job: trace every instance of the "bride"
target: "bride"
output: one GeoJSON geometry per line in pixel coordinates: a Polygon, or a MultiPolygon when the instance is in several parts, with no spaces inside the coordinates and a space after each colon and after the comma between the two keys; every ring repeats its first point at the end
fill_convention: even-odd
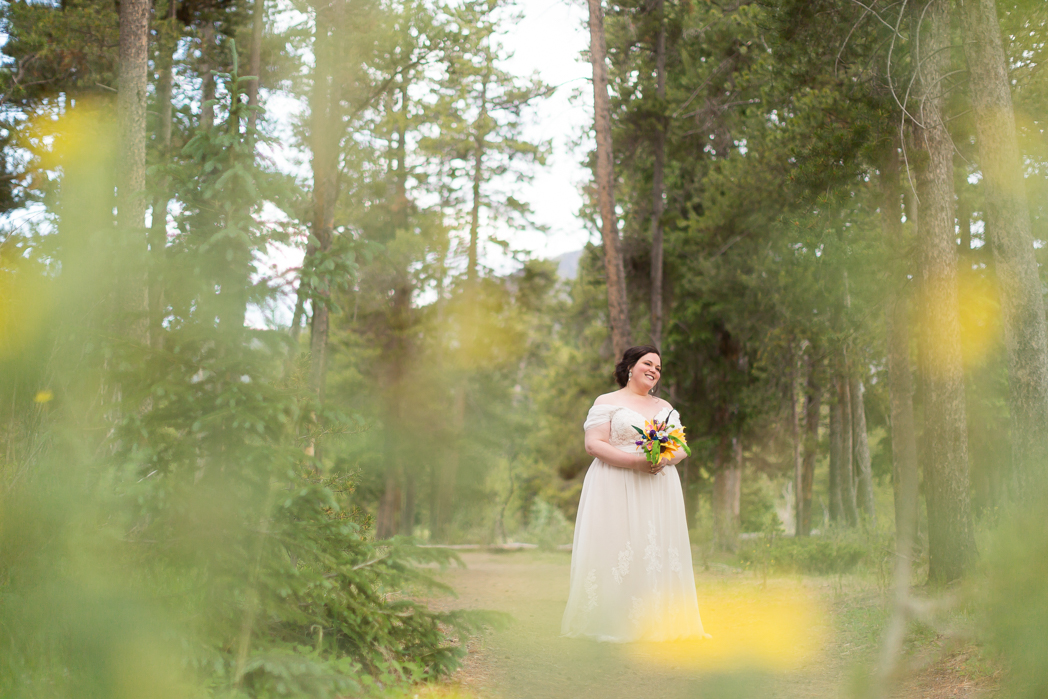
{"type": "Polygon", "coordinates": [[[679,415],[668,402],[651,395],[661,376],[661,356],[654,346],[628,348],[614,370],[620,390],[597,397],[584,424],[586,450],[594,459],[585,478],[576,523],[572,552],[569,596],[562,622],[562,635],[615,642],[666,641],[705,636],[699,615],[682,491],[676,465],[684,456],[683,452],[652,467],[635,442],[639,436],[633,426],[643,427],[645,420],[668,419],[671,425],[680,425],[679,415]]]}

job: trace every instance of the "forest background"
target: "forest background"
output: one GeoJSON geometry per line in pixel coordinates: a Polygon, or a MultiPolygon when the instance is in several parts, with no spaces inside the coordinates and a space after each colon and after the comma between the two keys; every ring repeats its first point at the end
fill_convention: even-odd
{"type": "Polygon", "coordinates": [[[578,429],[593,397],[614,388],[610,367],[627,344],[653,343],[663,349],[664,395],[682,412],[694,454],[680,470],[699,560],[746,548],[744,532],[793,536],[782,565],[836,566],[854,550],[894,552],[899,619],[915,615],[910,583],[940,588],[972,576],[989,583],[977,609],[995,611],[989,632],[1033,697],[1046,680],[1032,632],[1041,616],[1017,613],[1018,601],[1043,600],[1045,525],[1034,513],[1045,488],[1048,369],[1044,308],[1046,49],[1048,12],[1042,2],[675,2],[589,3],[596,148],[579,133],[578,159],[593,170],[578,218],[595,234],[569,279],[553,263],[513,250],[511,232],[541,230],[520,190],[550,153],[528,127],[537,105],[560,87],[510,73],[502,40],[519,11],[503,0],[453,2],[71,1],[3,4],[0,307],[3,412],[0,544],[0,683],[11,696],[112,694],[139,681],[185,693],[331,696],[366,692],[450,672],[481,616],[434,611],[419,601],[435,583],[419,564],[451,562],[451,553],[419,543],[568,542],[587,459],[578,429]],[[267,103],[302,105],[290,130],[266,111],[267,103]],[[298,164],[276,158],[275,140],[303,154],[298,164]],[[291,248],[302,252],[301,267],[271,265],[291,248]]]}

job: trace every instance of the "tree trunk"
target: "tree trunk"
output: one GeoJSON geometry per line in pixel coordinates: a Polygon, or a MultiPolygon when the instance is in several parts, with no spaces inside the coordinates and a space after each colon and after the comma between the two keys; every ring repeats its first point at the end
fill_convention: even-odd
{"type": "Polygon", "coordinates": [[[921,294],[919,337],[925,428],[925,481],[929,528],[929,580],[940,584],[960,578],[968,568],[975,553],[970,506],[966,416],[957,287],[953,167],[953,145],[945,126],[943,78],[949,69],[950,25],[949,0],[929,0],[924,8],[915,8],[925,25],[918,58],[917,101],[921,106],[915,127],[917,145],[926,152],[925,164],[917,172],[919,251],[921,294]]]}
{"type": "Polygon", "coordinates": [[[830,518],[831,522],[838,524],[845,522],[842,469],[843,439],[842,440],[843,413],[838,376],[835,371],[832,380],[832,402],[830,406],[829,434],[829,482],[830,518]]]}
{"type": "MultiPolygon", "coordinates": [[[[404,260],[396,260],[393,264],[403,264],[394,271],[391,308],[388,316],[389,338],[384,357],[389,366],[389,377],[386,383],[387,412],[389,424],[406,425],[408,386],[412,354],[410,335],[413,320],[411,301],[414,289],[409,271],[404,260]]],[[[399,97],[399,111],[395,129],[396,140],[389,158],[392,162],[391,222],[394,231],[406,231],[409,226],[409,202],[407,193],[406,134],[409,104],[406,84],[402,81],[395,92],[399,97]]],[[[386,483],[396,491],[388,497],[390,502],[394,501],[400,513],[399,522],[393,513],[388,516],[391,526],[398,526],[400,533],[410,535],[414,528],[415,511],[415,482],[417,471],[407,443],[402,440],[391,445],[392,460],[386,465],[395,476],[386,483]]],[[[391,97],[389,109],[393,109],[391,97]]]]}
{"type": "Polygon", "coordinates": [[[1009,76],[1002,41],[995,0],[962,0],[963,43],[968,64],[971,98],[974,111],[981,169],[986,187],[986,229],[991,238],[999,289],[1009,371],[1009,405],[1012,418],[1011,434],[1015,492],[1020,499],[1048,485],[1048,439],[1048,345],[1042,289],[1033,243],[1021,152],[1017,140],[1009,76]]]}
{"type": "Polygon", "coordinates": [[[488,116],[486,111],[487,103],[487,80],[483,80],[482,84],[480,113],[474,125],[474,168],[472,186],[472,203],[470,215],[470,232],[468,248],[467,275],[467,286],[471,289],[475,286],[478,276],[479,252],[479,213],[481,205],[481,186],[483,175],[483,160],[486,136],[485,132],[488,116]]]}
{"type": "Polygon", "coordinates": [[[401,514],[400,533],[406,536],[412,536],[414,531],[415,521],[415,509],[416,493],[415,489],[416,481],[413,473],[407,473],[405,480],[405,486],[403,510],[401,514]]]}
{"type": "Polygon", "coordinates": [[[451,408],[451,439],[454,443],[439,475],[436,490],[436,514],[433,535],[440,540],[445,538],[452,518],[457,480],[461,457],[461,450],[464,433],[466,405],[466,388],[460,385],[454,389],[453,402],[451,408]]]}
{"type": "Polygon", "coordinates": [[[874,503],[873,492],[873,470],[870,457],[870,441],[866,429],[866,403],[865,398],[866,390],[858,376],[851,380],[852,412],[852,428],[855,464],[855,472],[858,479],[856,486],[859,507],[870,526],[877,527],[877,509],[874,503]]]}
{"type": "Polygon", "coordinates": [[[614,195],[614,178],[610,107],[607,84],[606,50],[601,0],[587,0],[589,12],[590,45],[593,79],[597,160],[596,167],[596,176],[604,253],[606,281],[613,350],[618,359],[631,343],[628,301],[626,292],[624,266],[621,254],[614,195]]]}
{"type": "MultiPolygon", "coordinates": [[[[313,84],[310,97],[311,119],[311,162],[313,177],[311,234],[313,239],[313,248],[308,263],[315,266],[317,257],[322,258],[331,250],[334,225],[334,214],[338,196],[338,169],[342,122],[337,96],[340,89],[336,76],[339,65],[339,44],[337,14],[333,5],[322,3],[316,7],[316,32],[314,46],[315,63],[313,84]]],[[[328,338],[329,334],[329,292],[320,289],[311,295],[312,317],[310,347],[310,384],[321,405],[325,398],[328,338]]]]}
{"type": "MultiPolygon", "coordinates": [[[[167,216],[170,198],[168,177],[161,176],[157,194],[152,203],[152,218],[148,239],[150,258],[148,268],[150,272],[148,291],[150,346],[158,350],[162,344],[163,296],[163,285],[161,277],[162,262],[167,240],[167,216]]],[[[158,28],[158,78],[156,103],[159,120],[157,136],[158,150],[164,161],[170,156],[172,144],[172,102],[174,75],[173,66],[181,24],[175,20],[177,0],[169,0],[164,22],[158,28]]]]}
{"type": "Polygon", "coordinates": [[[841,409],[841,458],[840,478],[843,513],[849,526],[856,526],[858,522],[858,515],[856,503],[856,482],[854,466],[854,446],[852,422],[852,403],[849,377],[847,370],[847,360],[842,349],[837,384],[841,409]]]}
{"type": "Polygon", "coordinates": [[[802,528],[801,522],[804,507],[803,494],[803,468],[801,436],[799,411],[797,407],[797,384],[798,380],[797,371],[798,358],[791,348],[790,359],[790,366],[788,371],[789,391],[788,399],[789,403],[790,427],[793,450],[794,480],[794,536],[801,536],[802,528]]]}
{"type": "Polygon", "coordinates": [[[148,321],[144,313],[148,313],[147,280],[135,271],[142,269],[142,255],[146,250],[144,231],[146,201],[144,197],[146,164],[146,107],[149,65],[148,46],[150,3],[146,0],[124,0],[119,7],[119,76],[117,102],[118,137],[118,217],[123,269],[119,303],[123,312],[135,319],[131,321],[132,334],[144,342],[148,342],[148,321]]]}
{"type": "MultiPolygon", "coordinates": [[[[664,205],[663,183],[666,136],[666,125],[664,117],[660,115],[660,124],[654,136],[653,151],[653,172],[651,234],[652,239],[651,258],[651,339],[653,346],[661,349],[663,317],[663,232],[661,221],[664,205]]],[[[664,15],[664,0],[656,0],[655,11],[659,24],[659,29],[656,41],[656,94],[660,111],[664,109],[666,90],[666,28],[664,15]]]]}
{"type": "Polygon", "coordinates": [[[377,540],[383,540],[394,536],[397,532],[402,497],[399,482],[399,474],[395,464],[390,464],[386,473],[385,487],[379,505],[375,523],[375,536],[377,540]]]}
{"type": "MultiPolygon", "coordinates": [[[[249,63],[249,73],[254,79],[249,82],[247,87],[248,101],[249,106],[254,107],[259,106],[259,90],[261,79],[261,52],[265,14],[265,0],[254,0],[253,6],[252,29],[249,63]]],[[[252,109],[249,116],[248,127],[250,132],[256,129],[258,112],[252,109]]]]}
{"type": "Polygon", "coordinates": [[[201,105],[200,128],[208,131],[214,124],[215,110],[211,101],[215,99],[216,93],[215,81],[211,71],[215,69],[213,61],[216,50],[215,23],[210,20],[205,20],[202,27],[201,42],[201,60],[200,64],[201,88],[201,105]]]}
{"type": "MultiPolygon", "coordinates": [[[[909,299],[907,284],[907,269],[892,269],[890,283],[890,292],[886,305],[886,332],[888,364],[889,414],[891,430],[897,555],[909,557],[909,548],[916,536],[918,477],[917,453],[913,405],[913,385],[910,364],[909,299]]],[[[899,187],[899,156],[894,143],[881,169],[880,183],[882,192],[881,211],[882,224],[889,248],[898,252],[901,258],[908,245],[903,229],[899,187]]],[[[914,212],[908,210],[907,217],[911,221],[915,220],[914,212]]]]}
{"type": "Polygon", "coordinates": [[[798,536],[809,536],[812,528],[812,498],[815,464],[818,448],[818,432],[820,415],[822,388],[818,380],[818,365],[814,356],[814,348],[810,348],[807,357],[807,384],[805,402],[805,433],[800,496],[798,500],[798,536]]]}
{"type": "Polygon", "coordinates": [[[971,203],[959,192],[957,198],[958,211],[957,212],[957,219],[960,236],[959,252],[961,256],[962,269],[965,263],[964,256],[971,251],[971,216],[972,212],[971,203]]]}
{"type": "Polygon", "coordinates": [[[729,438],[723,435],[715,454],[715,469],[712,498],[715,541],[718,549],[731,552],[736,550],[740,523],[742,449],[740,439],[736,437],[731,438],[729,451],[729,438]]]}

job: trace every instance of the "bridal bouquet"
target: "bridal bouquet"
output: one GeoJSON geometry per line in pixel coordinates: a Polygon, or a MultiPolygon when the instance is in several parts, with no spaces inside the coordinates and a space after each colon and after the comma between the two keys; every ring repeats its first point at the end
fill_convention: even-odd
{"type": "Polygon", "coordinates": [[[685,440],[683,427],[669,427],[668,418],[661,422],[653,420],[646,421],[643,429],[634,425],[641,438],[634,443],[642,449],[651,465],[657,465],[660,461],[672,459],[681,448],[690,457],[691,451],[685,440]]]}

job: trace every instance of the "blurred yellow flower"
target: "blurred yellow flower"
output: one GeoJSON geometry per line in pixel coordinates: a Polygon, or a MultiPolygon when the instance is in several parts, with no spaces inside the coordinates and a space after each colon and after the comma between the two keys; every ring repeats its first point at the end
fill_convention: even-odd
{"type": "Polygon", "coordinates": [[[44,389],[37,392],[34,398],[34,401],[41,404],[46,403],[52,400],[54,396],[52,391],[48,389],[44,389]]]}
{"type": "Polygon", "coordinates": [[[674,642],[630,644],[629,651],[632,656],[646,664],[654,663],[697,671],[729,672],[745,668],[779,671],[801,669],[819,661],[832,632],[826,613],[819,605],[816,594],[802,583],[783,579],[771,581],[765,586],[753,581],[734,581],[701,585],[697,591],[704,630],[712,635],[712,639],[697,639],[674,642]]]}

